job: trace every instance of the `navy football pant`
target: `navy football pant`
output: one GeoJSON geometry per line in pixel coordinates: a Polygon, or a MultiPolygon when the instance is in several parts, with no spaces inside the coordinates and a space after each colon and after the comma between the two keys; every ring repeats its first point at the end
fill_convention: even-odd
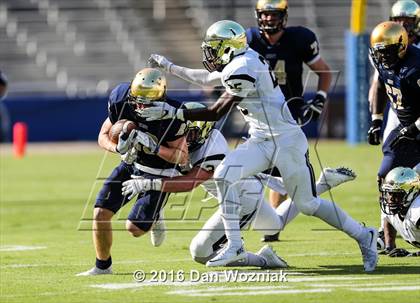
{"type": "Polygon", "coordinates": [[[388,172],[394,168],[399,166],[412,168],[413,167],[420,162],[420,140],[415,141],[405,140],[399,143],[394,150],[391,149],[390,144],[399,133],[399,132],[402,127],[401,125],[390,132],[389,136],[383,144],[382,150],[384,155],[378,174],[379,178],[385,178],[388,172]]]}
{"type": "MultiPolygon", "coordinates": [[[[134,167],[123,162],[121,162],[112,172],[105,182],[96,199],[95,208],[105,208],[115,213],[130,201],[121,193],[122,183],[130,179],[132,174],[139,175],[148,178],[162,178],[159,176],[151,175],[135,169],[134,167]]],[[[129,220],[140,229],[146,232],[149,231],[152,225],[159,217],[159,213],[161,209],[166,203],[169,193],[163,193],[155,191],[149,191],[138,195],[137,199],[132,208],[127,218],[129,220]]]]}

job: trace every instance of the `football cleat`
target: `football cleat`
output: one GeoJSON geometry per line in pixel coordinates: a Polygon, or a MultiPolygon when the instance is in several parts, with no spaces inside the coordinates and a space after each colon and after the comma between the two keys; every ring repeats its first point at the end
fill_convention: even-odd
{"type": "Polygon", "coordinates": [[[273,250],[271,246],[267,245],[265,245],[255,254],[262,257],[266,260],[266,264],[261,268],[266,269],[283,268],[287,268],[288,266],[287,262],[277,255],[275,251],[273,250]]]}
{"type": "Polygon", "coordinates": [[[76,274],[76,276],[92,276],[99,275],[112,274],[112,266],[106,269],[101,269],[95,266],[96,267],[94,267],[87,271],[76,274]]]}
{"type": "Polygon", "coordinates": [[[376,229],[371,227],[363,227],[365,235],[358,243],[362,254],[363,259],[364,269],[367,272],[373,272],[376,267],[378,259],[377,248],[377,243],[378,233],[376,229]]]}
{"type": "Polygon", "coordinates": [[[381,250],[381,251],[385,250],[385,243],[384,232],[383,230],[378,232],[377,246],[377,250],[381,250]]]}
{"type": "Polygon", "coordinates": [[[225,266],[230,263],[241,260],[246,258],[247,255],[243,245],[236,247],[229,244],[227,244],[219,251],[217,255],[208,261],[207,260],[206,266],[209,267],[225,266]]]}
{"type": "Polygon", "coordinates": [[[261,237],[261,242],[278,242],[279,240],[279,236],[280,232],[276,233],[272,235],[264,235],[262,239],[261,237]]]}
{"type": "Polygon", "coordinates": [[[357,176],[351,169],[344,167],[334,168],[330,168],[326,167],[328,168],[324,168],[318,179],[317,184],[317,186],[324,186],[328,189],[334,188],[335,187],[341,184],[355,179],[357,176]]]}
{"type": "Polygon", "coordinates": [[[163,215],[161,214],[159,220],[155,221],[151,229],[150,238],[151,236],[151,242],[154,247],[159,247],[164,241],[166,237],[166,225],[164,221],[163,215]]]}

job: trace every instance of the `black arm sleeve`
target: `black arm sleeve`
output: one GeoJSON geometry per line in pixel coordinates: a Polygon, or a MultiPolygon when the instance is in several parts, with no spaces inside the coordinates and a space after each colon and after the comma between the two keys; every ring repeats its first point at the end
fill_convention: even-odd
{"type": "Polygon", "coordinates": [[[231,95],[225,91],[220,98],[214,104],[209,107],[201,109],[192,109],[184,110],[184,119],[194,121],[216,121],[218,120],[227,113],[235,106],[241,102],[243,98],[236,96],[231,95]]]}

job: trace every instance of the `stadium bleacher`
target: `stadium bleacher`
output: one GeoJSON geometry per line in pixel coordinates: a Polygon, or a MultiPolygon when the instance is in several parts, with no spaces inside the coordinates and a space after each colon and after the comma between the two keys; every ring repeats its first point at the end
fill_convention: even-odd
{"type": "MultiPolygon", "coordinates": [[[[57,93],[65,92],[69,96],[104,94],[116,83],[129,79],[135,71],[144,66],[150,53],[160,53],[169,57],[174,61],[182,65],[201,67],[201,53],[199,48],[203,34],[208,25],[217,20],[232,18],[246,26],[255,26],[254,1],[223,0],[95,0],[91,1],[77,0],[4,0],[0,6],[0,68],[8,74],[10,81],[10,94],[57,93]]],[[[344,71],[344,33],[348,29],[351,1],[318,0],[289,1],[289,25],[304,25],[314,30],[320,40],[323,56],[334,70],[344,71]]],[[[367,22],[369,31],[379,21],[387,18],[391,1],[373,0],[368,2],[368,13],[367,22]]],[[[341,75],[338,84],[343,85],[345,78],[341,75]]],[[[173,86],[186,85],[175,81],[173,86]]]]}

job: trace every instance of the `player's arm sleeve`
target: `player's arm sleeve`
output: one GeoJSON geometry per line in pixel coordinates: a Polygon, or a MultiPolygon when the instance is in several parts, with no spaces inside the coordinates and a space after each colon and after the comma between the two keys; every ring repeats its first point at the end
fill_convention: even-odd
{"type": "Polygon", "coordinates": [[[162,192],[187,192],[193,190],[193,189],[209,179],[213,177],[213,172],[202,169],[198,166],[192,168],[187,175],[171,178],[166,178],[162,179],[162,192]]]}
{"type": "Polygon", "coordinates": [[[118,104],[113,101],[117,99],[117,88],[115,88],[110,94],[108,101],[108,117],[111,123],[114,124],[118,121],[119,111],[119,104],[118,104]]]}
{"type": "Polygon", "coordinates": [[[317,61],[321,58],[320,54],[319,43],[314,33],[308,29],[305,29],[302,34],[302,40],[301,40],[303,44],[303,51],[302,56],[303,60],[307,65],[311,65],[317,61]]]}
{"type": "Polygon", "coordinates": [[[210,73],[210,72],[204,69],[192,69],[175,65],[170,65],[170,73],[188,82],[201,86],[211,86],[213,87],[221,85],[221,74],[218,72],[214,72],[210,73]]]}
{"type": "Polygon", "coordinates": [[[224,80],[226,90],[229,94],[243,98],[245,98],[256,91],[256,79],[250,75],[245,73],[240,73],[242,74],[237,74],[231,75],[224,80]]]}
{"type": "Polygon", "coordinates": [[[235,106],[241,102],[243,98],[229,94],[226,90],[219,98],[215,103],[206,108],[192,109],[183,109],[183,115],[185,120],[196,121],[216,121],[218,120],[227,113],[235,106]]]}

